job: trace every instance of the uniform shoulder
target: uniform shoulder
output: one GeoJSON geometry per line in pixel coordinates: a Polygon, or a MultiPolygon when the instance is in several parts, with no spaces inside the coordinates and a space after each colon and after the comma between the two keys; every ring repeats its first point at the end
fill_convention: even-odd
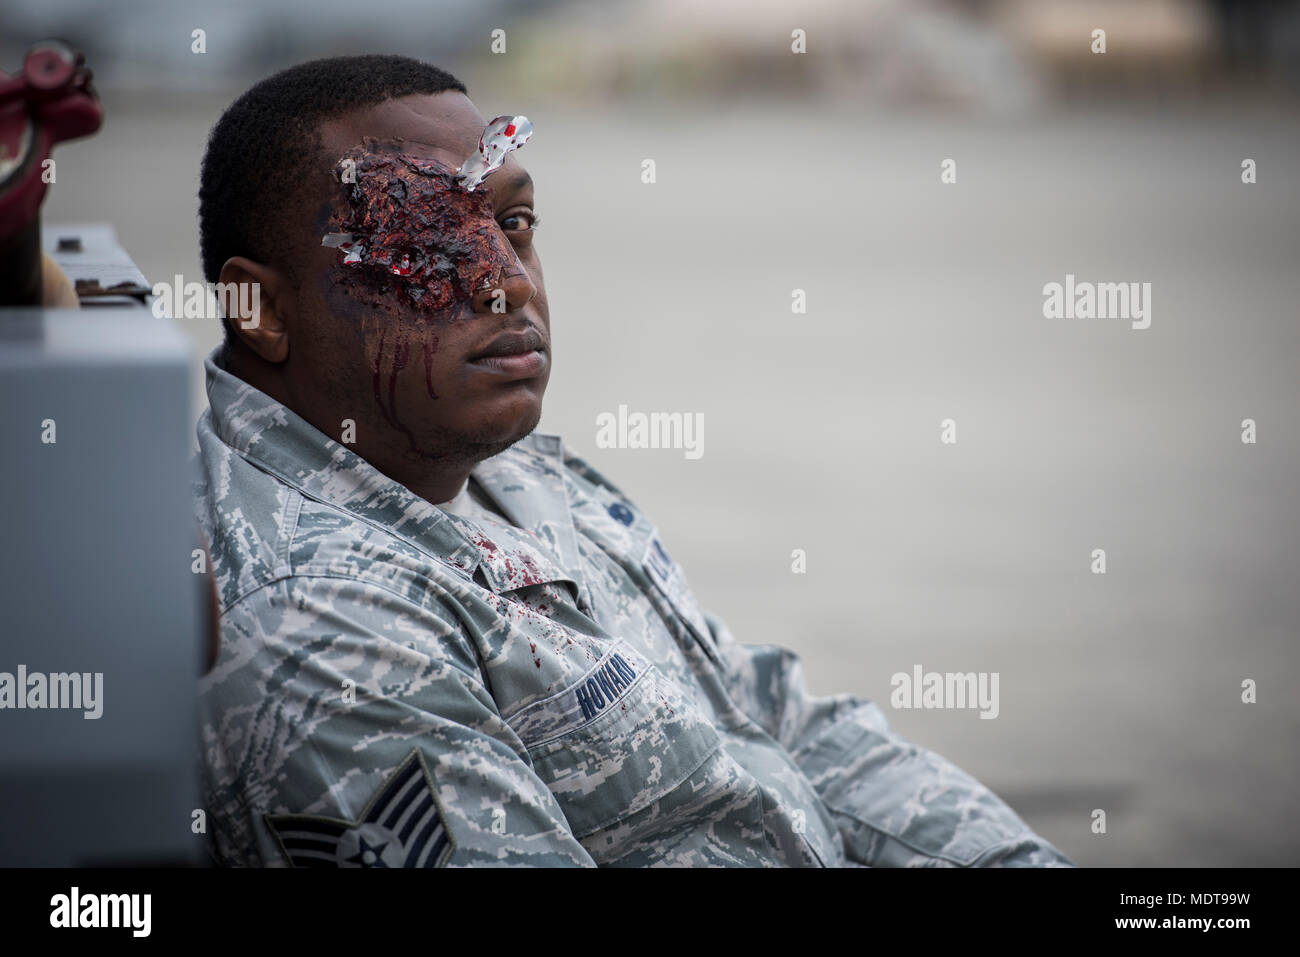
{"type": "Polygon", "coordinates": [[[245,594],[276,579],[286,534],[285,516],[293,511],[301,497],[300,493],[276,477],[258,468],[221,440],[206,422],[207,413],[198,428],[197,478],[193,486],[195,514],[207,543],[222,609],[227,608],[245,594]]]}

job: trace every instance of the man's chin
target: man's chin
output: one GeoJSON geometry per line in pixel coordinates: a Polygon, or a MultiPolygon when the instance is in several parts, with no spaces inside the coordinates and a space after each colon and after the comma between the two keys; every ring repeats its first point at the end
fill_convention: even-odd
{"type": "Polygon", "coordinates": [[[443,433],[435,440],[426,445],[417,442],[417,446],[428,450],[425,457],[444,459],[452,458],[476,463],[506,450],[531,433],[540,424],[541,414],[540,402],[533,407],[514,416],[507,421],[496,420],[443,433]]]}
{"type": "Polygon", "coordinates": [[[477,460],[481,460],[504,451],[526,437],[536,428],[540,418],[540,413],[529,425],[517,428],[496,438],[485,438],[475,442],[467,443],[467,448],[471,450],[471,457],[477,460]]]}

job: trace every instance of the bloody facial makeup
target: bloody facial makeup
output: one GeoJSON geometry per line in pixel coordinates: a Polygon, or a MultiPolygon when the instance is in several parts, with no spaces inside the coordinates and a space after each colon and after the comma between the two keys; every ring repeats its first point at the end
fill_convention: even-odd
{"type": "Polygon", "coordinates": [[[473,297],[493,293],[506,274],[524,272],[516,252],[497,226],[492,198],[486,191],[468,191],[457,178],[457,171],[398,142],[382,143],[368,137],[341,158],[334,171],[343,186],[345,204],[336,210],[322,244],[339,248],[332,278],[339,289],[361,307],[362,332],[373,377],[375,399],[388,422],[416,441],[401,421],[397,404],[397,376],[411,361],[422,361],[429,399],[439,398],[433,381],[434,357],[447,324],[474,317],[473,297]]]}
{"type": "Polygon", "coordinates": [[[433,322],[469,313],[472,294],[493,288],[507,267],[519,265],[516,255],[495,224],[493,202],[485,192],[470,192],[459,183],[455,171],[434,159],[401,151],[397,144],[382,145],[369,138],[342,158],[334,171],[346,185],[347,209],[330,223],[334,231],[324,241],[341,249],[338,281],[360,299],[382,309],[395,294],[417,314],[433,322]]]}
{"type": "Polygon", "coordinates": [[[253,384],[282,401],[327,436],[341,438],[359,456],[430,501],[444,501],[454,494],[460,469],[507,448],[537,427],[551,368],[549,308],[535,239],[535,185],[514,151],[497,149],[503,136],[516,148],[532,127],[523,117],[508,117],[498,132],[462,92],[445,91],[393,98],[321,121],[319,165],[301,189],[301,243],[286,251],[283,281],[272,289],[265,332],[250,344],[275,357],[262,366],[249,361],[253,384]]]}

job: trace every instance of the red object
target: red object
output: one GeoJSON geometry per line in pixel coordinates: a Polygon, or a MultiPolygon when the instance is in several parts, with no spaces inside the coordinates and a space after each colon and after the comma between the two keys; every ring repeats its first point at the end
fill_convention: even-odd
{"type": "Polygon", "coordinates": [[[13,76],[0,72],[0,246],[27,232],[36,221],[48,185],[44,180],[45,163],[55,143],[84,136],[99,130],[103,112],[91,85],[91,73],[84,65],[84,57],[59,41],[46,41],[33,46],[26,55],[21,72],[13,76]]]}

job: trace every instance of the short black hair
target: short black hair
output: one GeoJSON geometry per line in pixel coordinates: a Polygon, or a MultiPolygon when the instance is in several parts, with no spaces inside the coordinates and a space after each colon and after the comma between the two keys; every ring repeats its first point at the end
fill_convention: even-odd
{"type": "MultiPolygon", "coordinates": [[[[206,281],[217,283],[223,264],[233,256],[245,256],[261,263],[272,262],[271,251],[287,248],[285,219],[309,170],[321,150],[320,124],[323,120],[398,97],[416,94],[434,94],[450,90],[468,93],[464,83],[436,66],[398,55],[359,55],[317,59],[289,68],[258,82],[227,108],[210,133],[200,173],[199,206],[200,254],[206,281]]],[[[229,322],[224,322],[228,342],[235,336],[229,322]]]]}

